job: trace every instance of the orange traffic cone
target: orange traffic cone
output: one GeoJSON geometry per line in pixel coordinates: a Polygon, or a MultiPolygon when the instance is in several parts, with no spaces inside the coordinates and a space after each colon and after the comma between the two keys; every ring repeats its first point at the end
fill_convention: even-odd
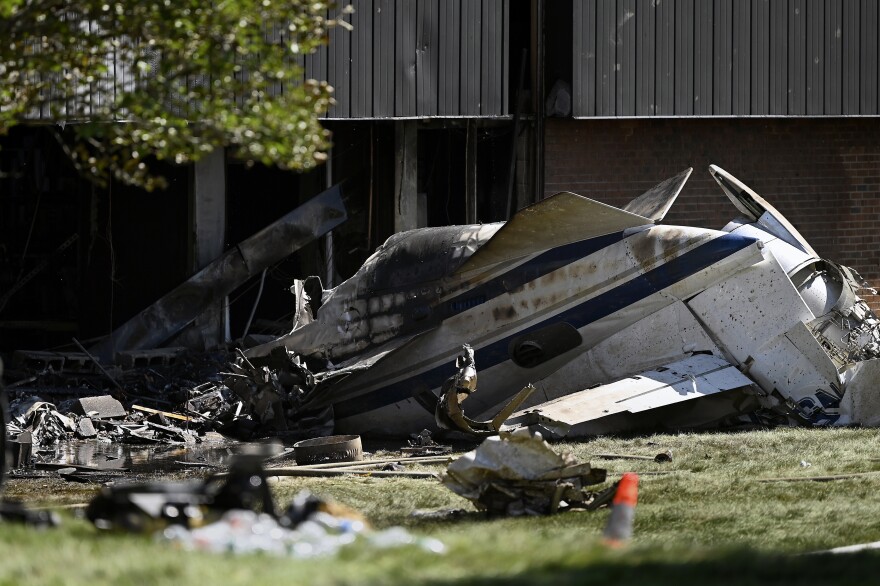
{"type": "Polygon", "coordinates": [[[625,473],[619,482],[612,504],[612,510],[603,534],[603,544],[612,547],[619,547],[631,538],[633,530],[634,515],[638,492],[638,475],[634,473],[625,473]]]}

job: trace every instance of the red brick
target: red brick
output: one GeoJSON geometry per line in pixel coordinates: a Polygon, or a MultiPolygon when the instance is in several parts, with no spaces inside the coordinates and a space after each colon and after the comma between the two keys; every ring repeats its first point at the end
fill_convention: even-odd
{"type": "MultiPolygon", "coordinates": [[[[814,119],[694,119],[588,120],[548,119],[546,126],[545,159],[545,194],[568,190],[620,207],[653,185],[691,165],[695,172],[666,218],[665,223],[721,227],[737,213],[708,174],[708,164],[717,164],[735,175],[779,209],[799,229],[820,255],[856,268],[873,286],[880,288],[880,191],[880,118],[814,119]]],[[[880,310],[880,296],[871,296],[869,302],[875,311],[880,310]]]]}

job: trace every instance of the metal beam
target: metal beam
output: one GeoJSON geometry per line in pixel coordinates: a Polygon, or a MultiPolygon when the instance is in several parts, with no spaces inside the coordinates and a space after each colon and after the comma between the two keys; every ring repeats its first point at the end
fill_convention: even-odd
{"type": "MultiPolygon", "coordinates": [[[[226,173],[225,149],[218,148],[194,164],[194,172],[191,193],[191,228],[193,236],[190,269],[193,275],[221,256],[225,247],[226,225],[226,173]]],[[[206,308],[195,320],[195,325],[206,349],[216,347],[225,342],[227,338],[228,321],[226,315],[224,299],[220,298],[206,308]]]]}
{"type": "Polygon", "coordinates": [[[418,227],[418,208],[417,204],[418,172],[418,143],[417,139],[418,121],[395,121],[395,188],[394,231],[399,232],[409,230],[418,227]]]}
{"type": "Polygon", "coordinates": [[[297,208],[226,252],[203,269],[117,329],[101,342],[92,347],[91,351],[106,363],[113,360],[116,352],[157,347],[181,330],[207,308],[230,293],[250,278],[261,273],[263,269],[283,259],[297,250],[320,237],[343,222],[347,217],[339,186],[335,186],[297,208]]]}

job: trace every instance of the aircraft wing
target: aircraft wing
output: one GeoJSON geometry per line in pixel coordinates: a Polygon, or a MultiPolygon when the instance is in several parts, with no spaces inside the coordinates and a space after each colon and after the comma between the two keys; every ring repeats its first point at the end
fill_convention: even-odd
{"type": "Polygon", "coordinates": [[[482,246],[457,270],[458,274],[471,272],[551,248],[661,221],[681,191],[692,171],[691,167],[664,181],[650,189],[621,209],[569,192],[560,192],[517,212],[487,243],[482,246]]]}
{"type": "Polygon", "coordinates": [[[523,257],[533,253],[575,242],[622,231],[626,229],[653,223],[652,219],[569,192],[560,192],[521,210],[495,233],[493,237],[479,248],[455,273],[461,274],[481,269],[503,262],[523,257]]]}
{"type": "Polygon", "coordinates": [[[546,435],[557,437],[580,437],[619,432],[700,427],[733,414],[751,411],[758,407],[750,379],[724,359],[712,355],[696,354],[682,360],[655,368],[637,375],[577,392],[518,412],[504,423],[509,428],[533,426],[546,435]]]}

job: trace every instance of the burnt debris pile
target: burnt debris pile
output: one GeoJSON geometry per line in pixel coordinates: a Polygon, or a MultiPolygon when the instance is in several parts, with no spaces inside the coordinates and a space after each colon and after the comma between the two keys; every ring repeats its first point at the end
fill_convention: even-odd
{"type": "Polygon", "coordinates": [[[14,451],[13,467],[26,468],[37,462],[51,460],[59,444],[74,439],[147,444],[188,445],[201,442],[207,432],[216,432],[238,439],[250,439],[268,436],[289,436],[295,439],[328,435],[333,432],[332,408],[317,410],[304,408],[307,400],[319,388],[321,378],[312,373],[301,358],[282,347],[264,357],[249,359],[242,354],[222,352],[196,353],[175,349],[146,353],[118,364],[102,366],[93,358],[72,353],[34,352],[17,352],[7,373],[10,416],[5,435],[16,446],[27,446],[14,451]]]}

